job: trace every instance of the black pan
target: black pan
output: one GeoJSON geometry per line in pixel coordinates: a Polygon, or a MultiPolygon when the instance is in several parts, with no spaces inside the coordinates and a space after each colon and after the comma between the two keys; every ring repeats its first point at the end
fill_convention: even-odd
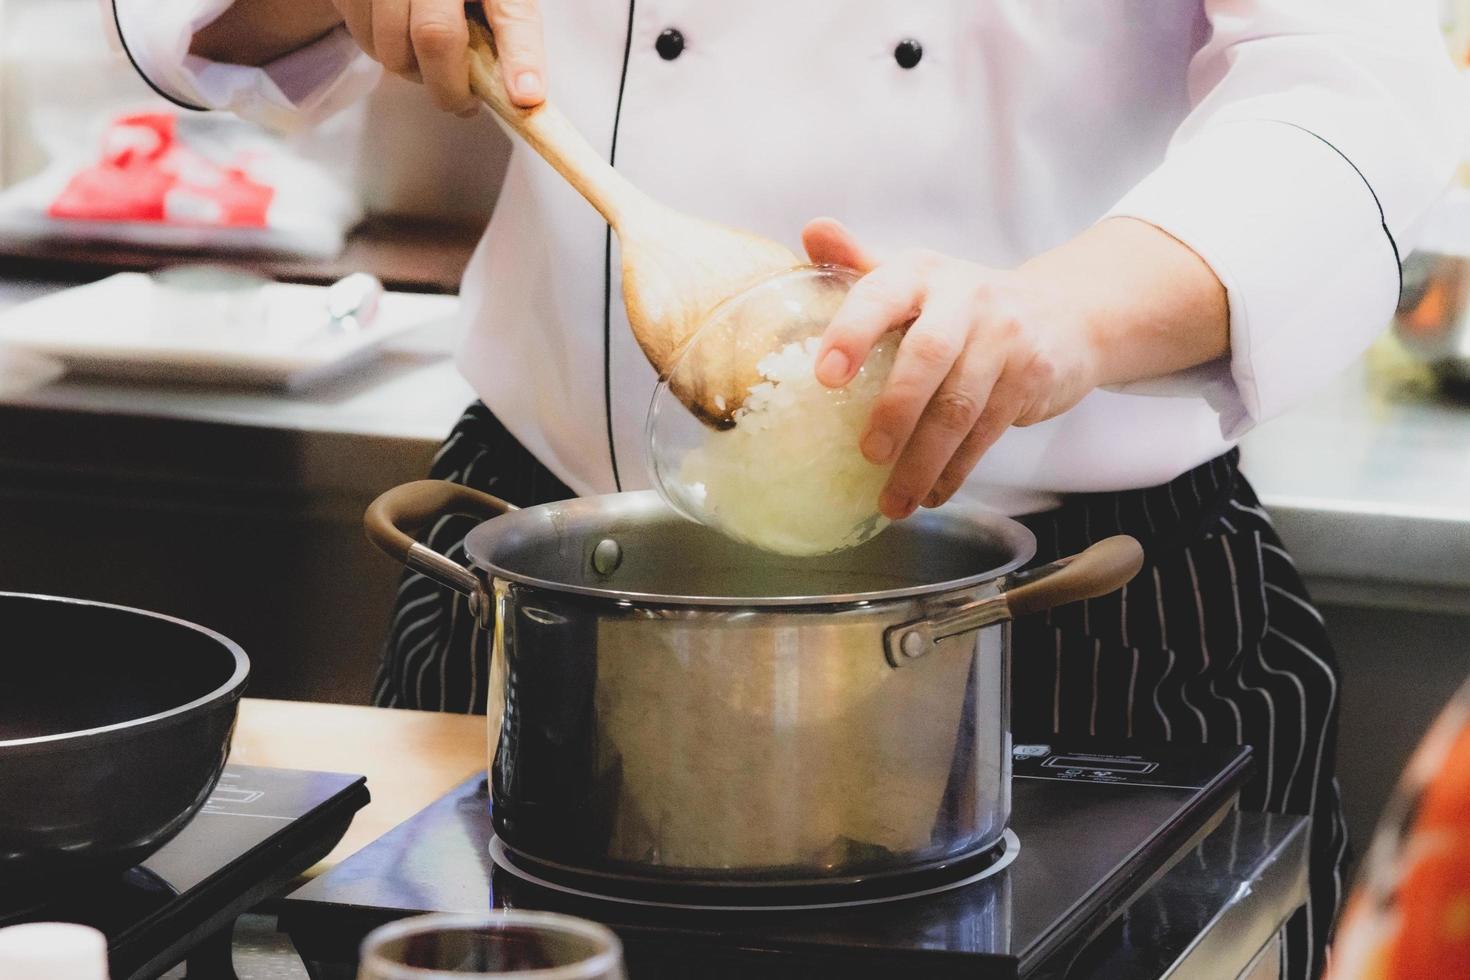
{"type": "Polygon", "coordinates": [[[182,620],[121,606],[34,595],[0,593],[0,912],[59,887],[73,887],[88,876],[120,871],[137,864],[172,838],[205,803],[222,770],[250,664],[240,647],[221,635],[182,620]]]}

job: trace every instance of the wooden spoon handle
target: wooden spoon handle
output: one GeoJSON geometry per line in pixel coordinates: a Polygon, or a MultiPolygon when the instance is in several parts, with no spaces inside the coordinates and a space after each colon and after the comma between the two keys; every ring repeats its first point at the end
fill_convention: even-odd
{"type": "Polygon", "coordinates": [[[470,85],[472,92],[551,165],[616,229],[627,215],[635,209],[648,207],[651,202],[606,162],[562,113],[548,101],[529,109],[515,105],[510,99],[500,71],[492,33],[472,15],[469,20],[470,42],[470,85]]]}

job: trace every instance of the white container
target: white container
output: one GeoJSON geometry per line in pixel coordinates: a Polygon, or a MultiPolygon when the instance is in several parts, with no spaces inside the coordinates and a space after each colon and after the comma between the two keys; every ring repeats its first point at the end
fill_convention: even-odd
{"type": "Polygon", "coordinates": [[[18,925],[0,929],[0,980],[109,980],[106,937],[96,929],[79,924],[47,922],[18,925]]]}

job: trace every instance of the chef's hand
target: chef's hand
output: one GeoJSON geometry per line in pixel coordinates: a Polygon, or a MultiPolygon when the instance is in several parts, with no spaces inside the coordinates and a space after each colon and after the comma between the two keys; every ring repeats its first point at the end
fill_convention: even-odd
{"type": "Polygon", "coordinates": [[[892,519],[907,517],[919,506],[939,506],[955,493],[982,456],[1009,427],[1035,424],[1065,412],[1097,386],[1170,373],[1220,357],[1228,347],[1228,305],[1217,277],[1191,250],[1153,226],[1128,219],[1106,220],[1060,248],[1014,270],[995,269],[924,250],[907,251],[880,263],[837,221],[819,218],[804,229],[803,242],[813,262],[846,266],[863,273],[827,329],[817,355],[817,379],[833,388],[848,383],[883,334],[905,329],[892,370],[859,443],[866,459],[881,464],[897,461],[878,505],[892,519]]]}
{"type": "MultiPolygon", "coordinates": [[[[468,30],[464,3],[459,0],[236,0],[214,20],[194,33],[190,53],[222,63],[262,66],[306,45],[344,24],[359,46],[390,71],[424,84],[438,107],[470,116],[479,110],[468,84],[468,30]]],[[[482,3],[494,34],[507,90],[515,104],[530,107],[544,101],[546,91],[544,50],[538,0],[475,0],[482,3]]]]}
{"type": "MultiPolygon", "coordinates": [[[[463,0],[332,0],[359,46],[391,72],[424,83],[437,107],[466,116],[478,112],[478,102],[470,92],[468,78],[468,30],[463,0]]],[[[538,0],[483,0],[484,9],[493,33],[507,91],[516,104],[529,107],[544,101],[546,91],[544,46],[538,0]]]]}
{"type": "Polygon", "coordinates": [[[877,465],[898,461],[878,503],[885,516],[907,518],[920,504],[935,506],[950,498],[985,452],[1010,426],[1035,424],[1067,410],[1097,384],[1097,360],[1082,316],[1066,304],[1064,295],[1015,271],[993,269],[926,250],[910,250],[881,263],[869,254],[835,221],[817,220],[803,232],[805,247],[814,262],[846,266],[866,274],[855,286],[826,331],[817,358],[818,379],[833,388],[847,383],[884,333],[907,326],[889,379],[879,396],[860,444],[864,456],[877,465]]]}

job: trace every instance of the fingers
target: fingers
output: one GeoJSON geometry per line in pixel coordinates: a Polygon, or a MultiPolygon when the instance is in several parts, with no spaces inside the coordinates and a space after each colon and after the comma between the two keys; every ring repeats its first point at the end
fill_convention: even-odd
{"type": "Polygon", "coordinates": [[[371,53],[388,71],[401,76],[411,76],[417,73],[418,67],[409,35],[410,0],[373,0],[370,13],[371,27],[371,37],[374,49],[371,53]]]}
{"type": "Polygon", "coordinates": [[[473,114],[477,105],[469,92],[467,52],[468,37],[463,4],[454,0],[355,0],[338,3],[347,27],[359,46],[391,72],[424,83],[437,107],[462,114],[473,114]]]}
{"type": "Polygon", "coordinates": [[[507,92],[514,103],[523,107],[535,106],[545,99],[545,59],[541,20],[537,0],[485,0],[485,9],[491,26],[507,92]]]}
{"type": "Polygon", "coordinates": [[[412,0],[406,30],[416,67],[436,106],[442,109],[461,114],[472,114],[477,104],[470,92],[468,76],[468,32],[463,3],[456,0],[412,0]]]}
{"type": "Polygon", "coordinates": [[[350,34],[359,47],[371,57],[377,58],[374,42],[373,7],[371,0],[336,0],[336,5],[343,17],[344,22],[350,34]]]}
{"type": "Polygon", "coordinates": [[[901,520],[921,505],[938,506],[952,497],[981,458],[1011,426],[1035,423],[1064,411],[1089,390],[1088,375],[1064,355],[1077,346],[1071,339],[1086,323],[1057,320],[1015,276],[925,251],[911,251],[878,266],[847,229],[831,219],[816,219],[803,229],[803,243],[814,261],[872,269],[854,285],[824,333],[818,352],[816,378],[834,388],[849,383],[880,338],[893,330],[906,329],[859,446],[871,463],[894,466],[878,503],[885,516],[901,520]]]}
{"type": "Polygon", "coordinates": [[[857,372],[878,340],[889,331],[900,328],[912,321],[925,301],[930,260],[929,253],[914,252],[878,267],[855,284],[824,332],[816,358],[818,380],[830,387],[839,387],[848,383],[857,372]]]}
{"type": "Polygon", "coordinates": [[[898,461],[878,504],[886,515],[896,518],[908,516],[920,503],[985,406],[1000,369],[982,347],[970,344],[974,312],[966,308],[962,292],[936,292],[905,336],[886,383],[878,397],[860,447],[865,457],[878,465],[898,461]]]}
{"type": "Polygon", "coordinates": [[[835,219],[823,217],[809,222],[802,231],[802,243],[812,263],[847,267],[865,274],[877,265],[877,259],[860,246],[847,228],[835,219]]]}
{"type": "Polygon", "coordinates": [[[879,502],[881,511],[892,517],[907,516],[922,503],[929,503],[936,482],[970,437],[987,412],[993,411],[992,394],[1000,374],[1000,365],[984,345],[971,342],[931,399],[924,405],[912,435],[905,444],[879,502]]]}
{"type": "Polygon", "coordinates": [[[945,465],[933,487],[924,495],[923,506],[936,508],[950,500],[963,484],[983,456],[1016,421],[1026,400],[1013,386],[1002,383],[993,388],[985,407],[974,425],[945,465]]]}

